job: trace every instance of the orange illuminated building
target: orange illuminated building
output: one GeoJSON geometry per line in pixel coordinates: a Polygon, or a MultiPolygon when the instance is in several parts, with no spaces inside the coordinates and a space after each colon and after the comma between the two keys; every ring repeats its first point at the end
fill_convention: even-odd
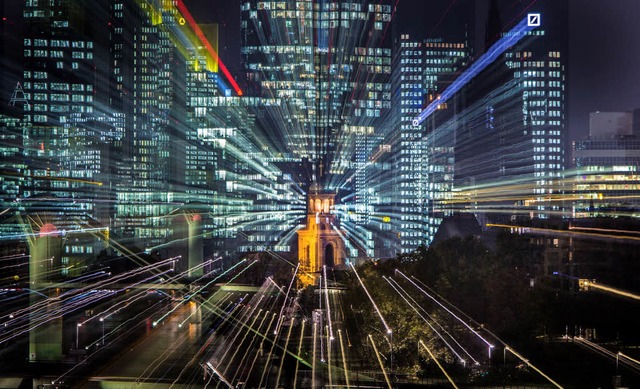
{"type": "Polygon", "coordinates": [[[308,211],[306,227],[298,231],[298,256],[300,264],[300,280],[303,285],[315,284],[323,266],[332,267],[340,266],[345,264],[345,247],[343,239],[344,232],[340,230],[339,221],[334,212],[335,193],[318,193],[314,185],[308,197],[308,211]]]}

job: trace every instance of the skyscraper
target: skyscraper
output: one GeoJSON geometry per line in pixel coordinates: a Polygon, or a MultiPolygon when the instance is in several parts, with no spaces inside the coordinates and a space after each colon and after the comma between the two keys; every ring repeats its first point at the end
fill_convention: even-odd
{"type": "Polygon", "coordinates": [[[323,185],[336,187],[338,183],[329,179],[330,174],[344,174],[350,168],[355,146],[349,125],[370,125],[376,118],[380,118],[390,106],[391,40],[389,25],[391,18],[391,2],[347,1],[324,0],[319,2],[309,1],[266,2],[253,0],[241,4],[242,56],[248,83],[248,94],[282,98],[285,104],[267,113],[273,118],[271,132],[284,141],[296,158],[309,158],[316,166],[316,178],[325,180],[323,185]]]}
{"type": "MultiPolygon", "coordinates": [[[[561,22],[566,19],[566,5],[554,4],[554,19],[545,23],[544,12],[538,16],[542,21],[541,26],[527,32],[525,36],[467,84],[456,96],[458,103],[457,116],[445,110],[434,119],[442,124],[431,133],[443,140],[454,139],[455,161],[453,198],[447,202],[462,210],[472,212],[483,217],[495,218],[532,217],[547,218],[553,215],[560,215],[563,210],[562,198],[566,125],[566,64],[566,36],[561,22]],[[459,124],[451,125],[454,118],[459,124]]],[[[512,30],[502,35],[519,34],[512,30]]]]}
{"type": "Polygon", "coordinates": [[[157,4],[129,0],[109,3],[110,20],[108,26],[111,38],[108,43],[110,50],[109,62],[113,70],[110,85],[110,104],[123,116],[123,132],[115,144],[119,155],[115,156],[115,198],[114,232],[123,238],[132,238],[138,244],[148,247],[166,243],[172,232],[171,219],[167,216],[176,209],[176,203],[182,199],[175,192],[184,181],[183,141],[185,132],[186,92],[184,88],[187,68],[184,57],[170,39],[170,33],[161,22],[160,11],[157,4]]]}
{"type": "Polygon", "coordinates": [[[637,195],[640,189],[638,171],[640,164],[640,109],[630,112],[595,112],[590,114],[589,138],[575,141],[573,153],[576,170],[573,180],[573,207],[572,216],[577,218],[586,217],[615,217],[634,216],[638,214],[640,205],[637,195]]]}
{"type": "MultiPolygon", "coordinates": [[[[441,209],[442,201],[437,201],[442,194],[450,192],[453,180],[453,138],[442,144],[433,142],[434,138],[427,136],[434,128],[433,120],[416,126],[412,121],[425,106],[435,100],[461,69],[469,63],[470,47],[466,41],[452,42],[440,38],[425,40],[412,39],[408,34],[400,34],[394,59],[393,96],[394,111],[391,119],[392,127],[386,134],[384,142],[387,146],[389,154],[380,159],[378,166],[382,169],[376,185],[369,181],[378,193],[375,213],[380,216],[368,226],[376,232],[376,256],[390,257],[403,252],[411,252],[421,245],[429,245],[444,215],[441,209]],[[390,166],[385,172],[384,165],[390,166]]],[[[442,104],[438,109],[446,109],[448,104],[442,104]]]]}

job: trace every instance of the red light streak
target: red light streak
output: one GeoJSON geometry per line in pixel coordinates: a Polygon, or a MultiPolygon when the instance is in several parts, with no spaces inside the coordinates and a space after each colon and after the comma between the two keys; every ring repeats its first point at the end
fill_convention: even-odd
{"type": "Polygon", "coordinates": [[[219,67],[236,92],[238,96],[242,96],[242,91],[237,84],[228,70],[204,35],[204,34],[193,18],[192,16],[184,4],[182,0],[176,0],[176,5],[181,14],[182,14],[204,46],[213,58],[218,61],[219,67]]]}

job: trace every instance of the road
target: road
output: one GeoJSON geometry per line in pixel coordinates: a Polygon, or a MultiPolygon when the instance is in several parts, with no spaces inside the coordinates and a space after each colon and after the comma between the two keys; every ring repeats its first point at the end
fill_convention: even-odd
{"type": "MultiPolygon", "coordinates": [[[[198,352],[206,341],[206,332],[211,322],[206,313],[202,315],[201,305],[193,301],[186,302],[174,301],[168,308],[176,307],[172,313],[154,327],[152,321],[164,315],[161,311],[146,320],[146,328],[143,334],[98,367],[87,379],[82,388],[112,388],[121,387],[125,384],[137,383],[141,387],[149,387],[160,388],[174,384],[173,388],[202,387],[203,379],[203,371],[198,352]]],[[[223,300],[229,301],[241,294],[224,292],[209,302],[215,304],[223,300]]]]}

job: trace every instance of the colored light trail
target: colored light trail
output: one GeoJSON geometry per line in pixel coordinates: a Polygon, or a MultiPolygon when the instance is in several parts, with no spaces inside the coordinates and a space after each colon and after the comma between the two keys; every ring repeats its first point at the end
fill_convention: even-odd
{"type": "Polygon", "coordinates": [[[184,17],[195,33],[198,38],[212,57],[218,62],[218,65],[238,96],[242,96],[242,91],[224,64],[219,58],[218,55],[211,45],[187,8],[182,0],[176,0],[175,3],[179,11],[184,17]]]}
{"type": "Polygon", "coordinates": [[[528,22],[528,18],[525,18],[502,37],[479,58],[452,83],[413,120],[413,125],[418,126],[425,120],[443,104],[445,103],[470,81],[508,49],[517,43],[536,27],[532,25],[528,22]]]}
{"type": "Polygon", "coordinates": [[[581,287],[588,291],[591,288],[613,294],[614,295],[627,298],[634,300],[640,300],[640,295],[602,284],[595,281],[590,280],[586,279],[580,279],[579,282],[581,287]]]}
{"type": "Polygon", "coordinates": [[[384,276],[383,278],[401,297],[405,303],[411,307],[414,311],[444,343],[447,347],[457,358],[463,365],[466,365],[466,361],[444,337],[440,332],[442,331],[446,335],[478,366],[479,362],[473,358],[469,352],[447,331],[436,321],[431,317],[429,317],[430,320],[424,317],[421,311],[428,316],[430,316],[423,308],[419,306],[413,298],[398,284],[393,280],[384,276]],[[439,326],[441,331],[439,331],[431,324],[431,320],[439,326]],[[413,300],[410,303],[409,299],[413,300]]]}
{"type": "Polygon", "coordinates": [[[513,348],[505,346],[505,350],[508,351],[514,355],[528,366],[534,370],[552,384],[556,387],[560,389],[563,389],[563,387],[535,366],[528,360],[514,350],[513,348]]]}
{"type": "Polygon", "coordinates": [[[432,360],[436,363],[438,367],[442,372],[454,388],[458,389],[458,387],[453,380],[450,375],[449,375],[441,364],[436,357],[432,352],[421,339],[419,343],[428,353],[432,360]]]}
{"type": "Polygon", "coordinates": [[[373,347],[376,356],[379,363],[380,368],[383,373],[386,382],[389,389],[393,389],[389,378],[381,358],[374,340],[372,336],[370,334],[368,337],[373,347]]]}

